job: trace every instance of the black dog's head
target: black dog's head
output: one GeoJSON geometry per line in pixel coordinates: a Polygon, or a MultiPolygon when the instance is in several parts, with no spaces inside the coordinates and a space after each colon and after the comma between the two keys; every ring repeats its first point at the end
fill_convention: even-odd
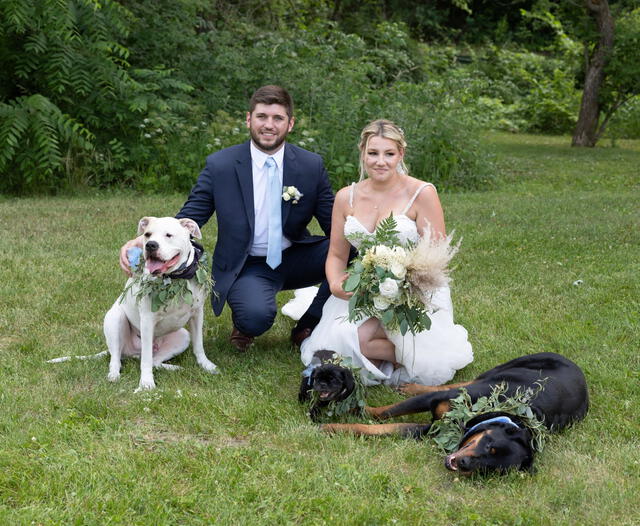
{"type": "Polygon", "coordinates": [[[486,418],[490,415],[483,415],[470,420],[467,424],[467,430],[460,443],[458,450],[445,457],[445,465],[448,469],[464,475],[469,475],[475,472],[485,473],[494,472],[504,473],[510,469],[528,470],[532,468],[534,453],[531,443],[532,435],[528,429],[514,420],[510,422],[497,421],[493,418],[486,418]]]}
{"type": "Polygon", "coordinates": [[[338,402],[344,400],[351,395],[355,388],[355,380],[352,372],[350,369],[334,364],[324,364],[313,369],[310,376],[302,379],[299,395],[300,402],[308,401],[311,397],[310,394],[313,390],[317,395],[317,402],[313,404],[310,410],[311,419],[315,420],[319,415],[320,407],[326,406],[331,402],[338,402]]]}
{"type": "Polygon", "coordinates": [[[319,400],[324,402],[345,400],[353,391],[355,386],[353,374],[351,370],[337,365],[329,364],[318,366],[312,373],[311,378],[311,388],[318,393],[319,400]]]}

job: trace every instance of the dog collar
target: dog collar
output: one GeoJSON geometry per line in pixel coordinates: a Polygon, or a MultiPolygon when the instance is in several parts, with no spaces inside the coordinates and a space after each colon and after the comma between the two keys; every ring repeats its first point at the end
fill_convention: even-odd
{"type": "Polygon", "coordinates": [[[310,364],[302,373],[303,378],[306,378],[307,384],[310,388],[311,386],[311,377],[314,369],[318,367],[320,365],[318,364],[310,364]]]}
{"type": "Polygon", "coordinates": [[[476,429],[487,424],[496,423],[498,422],[507,424],[515,427],[520,429],[521,427],[507,416],[498,416],[483,421],[476,424],[467,430],[460,441],[460,443],[464,442],[476,429]]]}
{"type": "Polygon", "coordinates": [[[191,242],[193,249],[193,257],[191,263],[188,263],[188,260],[177,269],[166,276],[172,279],[192,279],[195,275],[198,268],[198,263],[201,258],[204,251],[203,247],[192,239],[191,242]]]}

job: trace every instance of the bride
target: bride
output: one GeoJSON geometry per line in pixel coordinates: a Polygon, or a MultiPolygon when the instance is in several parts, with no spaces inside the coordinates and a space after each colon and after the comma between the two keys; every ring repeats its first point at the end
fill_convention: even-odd
{"type": "Polygon", "coordinates": [[[398,332],[386,330],[376,317],[354,322],[348,322],[348,300],[352,294],[343,289],[351,245],[358,247],[358,238],[364,235],[373,235],[380,221],[393,214],[397,224],[398,236],[401,242],[416,242],[425,232],[431,232],[431,236],[444,237],[446,233],[442,208],[434,185],[409,176],[403,159],[406,147],[403,131],[391,121],[377,119],[364,128],[359,142],[361,181],[341,189],[337,194],[333,209],[330,244],[325,268],[332,295],[325,304],[321,320],[312,333],[301,345],[301,359],[306,366],[314,366],[314,353],[319,350],[331,350],[350,360],[354,366],[360,368],[365,385],[384,383],[394,385],[412,382],[428,385],[437,385],[448,382],[458,370],[473,360],[472,348],[467,339],[467,330],[453,322],[453,309],[448,286],[438,289],[431,299],[429,316],[432,322],[429,330],[414,335],[409,331],[403,336],[398,332]]]}

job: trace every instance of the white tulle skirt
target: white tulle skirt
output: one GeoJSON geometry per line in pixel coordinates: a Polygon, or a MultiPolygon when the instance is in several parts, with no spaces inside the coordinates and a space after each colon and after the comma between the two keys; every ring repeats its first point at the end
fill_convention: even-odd
{"type": "Polygon", "coordinates": [[[342,356],[351,359],[354,367],[360,367],[363,381],[367,385],[383,384],[398,385],[409,382],[413,382],[425,385],[438,385],[451,381],[456,371],[473,361],[472,347],[467,338],[467,332],[465,328],[453,322],[453,310],[449,287],[444,287],[437,292],[433,298],[434,310],[430,315],[432,323],[430,329],[414,335],[408,331],[403,337],[400,333],[388,331],[387,336],[395,345],[397,368],[391,362],[385,362],[378,368],[361,353],[357,329],[365,320],[355,323],[348,322],[348,302],[331,295],[325,304],[321,320],[310,336],[301,345],[301,359],[306,367],[311,363],[316,350],[331,350],[342,356]]]}

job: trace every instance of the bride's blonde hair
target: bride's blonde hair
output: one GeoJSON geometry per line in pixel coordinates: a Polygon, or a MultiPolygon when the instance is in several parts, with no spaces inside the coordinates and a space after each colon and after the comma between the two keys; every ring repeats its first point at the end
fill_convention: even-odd
{"type": "MultiPolygon", "coordinates": [[[[359,167],[360,179],[361,182],[366,176],[364,157],[369,142],[371,138],[377,136],[394,141],[402,152],[406,151],[407,144],[404,137],[404,133],[401,128],[391,121],[383,119],[379,119],[371,122],[362,130],[359,143],[360,157],[359,167]]],[[[408,174],[408,170],[403,158],[399,163],[397,168],[398,174],[408,174]]]]}

